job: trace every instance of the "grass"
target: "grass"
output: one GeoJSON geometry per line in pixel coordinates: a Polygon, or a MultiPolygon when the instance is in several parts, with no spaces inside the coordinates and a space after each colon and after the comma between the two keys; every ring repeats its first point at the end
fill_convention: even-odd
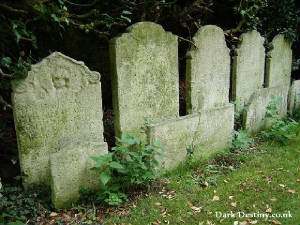
{"type": "Polygon", "coordinates": [[[163,224],[209,225],[228,224],[276,224],[299,225],[300,217],[299,190],[299,155],[300,147],[298,139],[293,139],[288,146],[280,146],[270,143],[264,143],[259,146],[259,150],[242,154],[244,163],[236,164],[237,168],[233,166],[217,166],[208,162],[200,162],[194,161],[171,172],[165,176],[163,185],[159,186],[159,190],[149,193],[147,197],[142,197],[133,203],[129,203],[125,213],[119,213],[111,217],[104,218],[103,224],[119,224],[126,225],[130,224],[134,225],[163,224]],[[253,218],[239,217],[238,212],[247,214],[260,212],[269,215],[269,218],[253,218]],[[271,214],[280,214],[283,216],[289,216],[284,214],[290,212],[291,218],[271,218],[271,214]],[[236,217],[219,217],[221,213],[230,213],[231,211],[236,217]],[[220,212],[217,217],[215,212],[220,212]]]}

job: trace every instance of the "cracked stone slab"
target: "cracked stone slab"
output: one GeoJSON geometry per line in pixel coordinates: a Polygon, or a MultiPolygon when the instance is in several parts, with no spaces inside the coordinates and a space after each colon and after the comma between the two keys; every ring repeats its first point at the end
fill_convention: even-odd
{"type": "Polygon", "coordinates": [[[263,129],[267,128],[271,124],[265,118],[267,110],[267,106],[272,102],[272,95],[276,99],[280,98],[281,102],[277,105],[277,109],[281,117],[285,117],[287,113],[287,99],[289,88],[289,86],[276,86],[278,87],[266,88],[257,91],[251,96],[249,105],[245,109],[243,115],[243,128],[248,130],[249,134],[254,134],[258,132],[263,129]]]}
{"type": "Polygon", "coordinates": [[[108,151],[107,144],[104,142],[88,142],[82,141],[80,142],[73,142],[61,148],[62,149],[58,152],[50,155],[51,182],[52,200],[55,208],[65,208],[70,207],[72,203],[76,202],[80,196],[79,189],[82,188],[93,190],[99,188],[99,174],[95,171],[90,169],[95,166],[95,162],[91,158],[92,156],[96,157],[107,153],[108,151]]]}
{"type": "Polygon", "coordinates": [[[174,118],[179,115],[179,86],[178,63],[178,44],[177,37],[169,32],[165,32],[161,25],[150,22],[139,22],[129,27],[126,32],[110,41],[110,56],[112,76],[112,80],[113,102],[115,118],[115,130],[117,137],[125,133],[137,136],[145,142],[146,136],[144,129],[146,123],[153,122],[160,122],[166,119],[174,118]]]}
{"type": "Polygon", "coordinates": [[[19,82],[19,84],[13,84],[13,89],[12,98],[14,119],[17,138],[21,170],[26,174],[25,181],[28,183],[39,183],[50,185],[50,175],[49,158],[52,153],[58,152],[60,148],[65,142],[81,140],[92,141],[103,141],[102,102],[100,78],[100,74],[89,70],[83,62],[77,61],[58,52],[54,52],[39,63],[32,66],[27,77],[19,82]]]}
{"type": "Polygon", "coordinates": [[[290,114],[292,114],[299,110],[300,110],[300,80],[295,80],[294,82],[293,80],[292,86],[291,86],[289,91],[288,106],[288,110],[290,114]]]}
{"type": "Polygon", "coordinates": [[[284,35],[280,34],[276,35],[272,41],[271,46],[272,49],[268,52],[266,63],[266,87],[286,86],[290,86],[291,77],[292,55],[291,42],[290,42],[284,38],[284,35]]]}
{"type": "Polygon", "coordinates": [[[252,94],[257,90],[263,88],[264,78],[265,56],[264,39],[257,31],[253,30],[242,34],[240,37],[240,42],[238,46],[235,50],[235,55],[233,58],[233,63],[232,70],[233,74],[232,85],[232,95],[233,101],[237,102],[242,106],[247,104],[252,94]]]}
{"type": "Polygon", "coordinates": [[[229,103],[225,106],[212,109],[202,110],[199,113],[199,119],[198,126],[195,133],[193,145],[195,146],[195,155],[199,157],[206,158],[218,151],[222,150],[227,147],[231,141],[234,128],[234,105],[229,103]]]}
{"type": "Polygon", "coordinates": [[[231,140],[234,122],[234,106],[231,104],[226,105],[228,106],[206,110],[202,110],[198,113],[178,118],[167,120],[161,123],[155,124],[148,127],[148,139],[150,144],[153,144],[157,141],[161,141],[169,151],[165,152],[166,157],[161,160],[162,166],[166,169],[173,169],[186,159],[187,150],[194,151],[194,154],[198,157],[206,157],[226,147],[231,140]]]}
{"type": "Polygon", "coordinates": [[[226,106],[229,102],[230,71],[230,56],[228,47],[226,45],[224,34],[222,29],[213,25],[207,25],[200,28],[193,38],[193,41],[197,47],[192,46],[191,50],[187,52],[186,57],[187,57],[186,66],[186,81],[187,89],[186,87],[187,99],[187,110],[188,114],[195,113],[201,110],[212,108],[226,106]]]}
{"type": "Polygon", "coordinates": [[[183,161],[185,160],[187,149],[191,148],[195,131],[196,131],[199,119],[199,114],[190,115],[178,118],[167,120],[163,122],[149,126],[147,134],[148,134],[148,139],[150,144],[154,144],[155,142],[160,141],[164,144],[168,151],[163,153],[167,156],[159,160],[163,168],[168,169],[172,169],[179,165],[183,161]]]}

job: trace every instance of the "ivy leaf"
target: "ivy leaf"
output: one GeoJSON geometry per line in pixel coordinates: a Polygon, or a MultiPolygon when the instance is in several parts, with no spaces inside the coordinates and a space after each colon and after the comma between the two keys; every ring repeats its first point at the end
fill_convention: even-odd
{"type": "Polygon", "coordinates": [[[132,13],[132,12],[125,10],[124,11],[123,9],[122,14],[129,15],[133,14],[132,13]]]}
{"type": "Polygon", "coordinates": [[[116,162],[112,162],[109,164],[111,168],[119,169],[123,169],[124,167],[120,164],[116,162]]]}
{"type": "Polygon", "coordinates": [[[104,186],[108,183],[111,178],[111,175],[107,172],[103,172],[101,173],[99,179],[100,177],[100,180],[104,186]]]}

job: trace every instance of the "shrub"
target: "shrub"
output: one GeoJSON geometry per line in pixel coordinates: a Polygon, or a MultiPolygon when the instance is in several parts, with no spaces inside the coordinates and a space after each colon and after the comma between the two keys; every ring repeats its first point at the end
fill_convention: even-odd
{"type": "Polygon", "coordinates": [[[294,134],[298,135],[299,131],[299,122],[297,122],[293,119],[289,117],[287,118],[281,118],[277,107],[281,100],[280,98],[275,98],[273,95],[271,101],[267,107],[265,122],[268,126],[271,122],[271,124],[267,129],[260,132],[262,136],[265,140],[270,140],[275,141],[282,145],[287,145],[290,139],[292,139],[292,138],[294,134]]]}
{"type": "Polygon", "coordinates": [[[125,193],[131,188],[138,187],[149,187],[151,183],[158,175],[158,169],[159,164],[156,157],[164,157],[162,150],[165,150],[160,143],[153,145],[145,145],[136,137],[129,135],[122,135],[121,139],[116,137],[117,141],[116,146],[112,148],[112,152],[98,157],[91,158],[96,161],[96,166],[91,169],[98,171],[101,187],[96,200],[103,201],[103,200],[109,205],[118,205],[128,198],[125,193]]]}

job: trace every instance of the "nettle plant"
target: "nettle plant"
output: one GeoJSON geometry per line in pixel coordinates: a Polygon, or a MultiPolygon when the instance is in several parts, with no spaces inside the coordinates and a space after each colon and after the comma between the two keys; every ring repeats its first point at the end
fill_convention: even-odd
{"type": "Polygon", "coordinates": [[[262,131],[261,130],[261,134],[264,139],[268,139],[274,141],[275,141],[282,145],[287,145],[289,140],[291,140],[294,134],[298,135],[299,133],[299,122],[296,121],[290,117],[286,118],[281,117],[278,109],[278,105],[281,103],[282,99],[271,96],[271,100],[267,107],[266,116],[264,120],[265,124],[267,125],[267,129],[262,131]]]}
{"type": "Polygon", "coordinates": [[[118,205],[127,200],[126,192],[131,189],[134,188],[144,187],[149,188],[152,181],[158,177],[159,173],[159,163],[157,159],[166,156],[162,153],[166,150],[161,143],[157,143],[154,145],[147,145],[141,142],[139,138],[126,134],[120,138],[116,138],[116,146],[112,148],[112,152],[96,157],[91,157],[96,162],[96,166],[92,169],[99,172],[100,188],[96,200],[103,201],[103,200],[109,205],[118,205]]]}

